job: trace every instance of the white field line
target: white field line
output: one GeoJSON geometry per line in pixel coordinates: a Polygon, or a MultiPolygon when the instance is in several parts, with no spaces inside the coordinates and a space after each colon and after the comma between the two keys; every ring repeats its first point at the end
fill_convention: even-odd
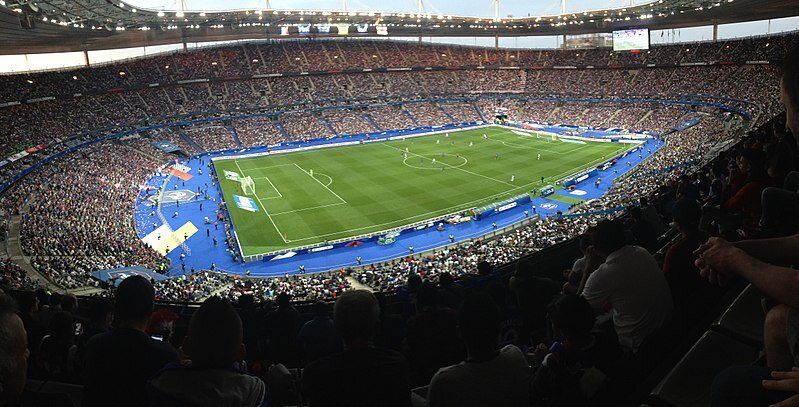
{"type": "MultiPolygon", "coordinates": [[[[295,166],[315,181],[321,185],[340,200],[342,204],[347,204],[348,202],[341,197],[336,193],[333,191],[326,185],[314,177],[307,171],[295,163],[294,164],[295,166]]],[[[332,177],[327,177],[331,179],[331,184],[332,182],[332,177]]]]}
{"type": "Polygon", "coordinates": [[[283,197],[279,190],[276,187],[271,181],[268,177],[264,176],[262,177],[257,177],[252,179],[266,179],[268,183],[269,182],[272,187],[278,194],[278,196],[277,197],[273,197],[263,198],[266,199],[272,199],[281,198],[283,197]]]}
{"type": "MultiPolygon", "coordinates": [[[[487,179],[514,187],[516,187],[516,185],[481,174],[466,170],[458,166],[454,166],[444,163],[440,163],[443,165],[450,168],[459,170],[473,175],[487,179]]],[[[424,159],[431,160],[424,156],[392,146],[388,144],[383,144],[388,147],[407,154],[416,156],[424,159]]]]}
{"type": "MultiPolygon", "coordinates": [[[[529,183],[518,186],[492,195],[444,209],[419,214],[403,219],[403,221],[420,218],[432,218],[437,215],[456,212],[460,210],[464,210],[474,206],[473,204],[480,203],[486,201],[493,201],[495,197],[500,197],[504,195],[512,195],[511,192],[517,190],[539,185],[540,179],[529,183]]],[[[325,234],[288,241],[286,243],[300,242],[310,240],[316,240],[330,236],[369,229],[392,224],[397,222],[396,220],[377,224],[373,224],[368,226],[343,230],[325,234]]],[[[561,177],[577,173],[598,163],[607,160],[607,158],[600,157],[584,165],[575,169],[571,169],[544,179],[545,183],[553,180],[557,180],[561,177]]],[[[404,222],[388,229],[392,229],[404,225],[415,223],[413,222],[404,222]]],[[[252,256],[267,254],[268,252],[253,254],[252,256]]],[[[621,152],[620,149],[612,153],[615,154],[621,152]]],[[[290,248],[285,249],[290,251],[290,248]]],[[[405,151],[400,149],[403,153],[405,151]]]]}
{"type": "MultiPolygon", "coordinates": [[[[254,196],[258,201],[263,211],[267,216],[270,221],[273,225],[276,231],[277,231],[284,243],[290,243],[285,237],[276,224],[267,210],[266,206],[262,202],[258,195],[254,191],[254,196]]],[[[234,158],[234,162],[241,173],[243,172],[237,161],[234,158]]]]}
{"type": "Polygon", "coordinates": [[[339,203],[335,203],[315,206],[306,208],[302,208],[288,211],[273,213],[272,216],[278,216],[288,214],[305,211],[335,206],[347,204],[344,202],[337,202],[339,203]]]}
{"type": "MultiPolygon", "coordinates": [[[[286,166],[292,166],[292,164],[291,163],[287,163],[285,164],[280,164],[269,166],[262,167],[250,168],[243,171],[251,171],[267,169],[276,168],[286,166]]],[[[250,157],[242,157],[242,159],[246,159],[250,157]]]]}
{"type": "MultiPolygon", "coordinates": [[[[500,197],[504,195],[513,195],[509,193],[519,189],[523,189],[534,186],[541,180],[526,184],[501,192],[469,202],[464,203],[451,207],[440,210],[419,214],[406,218],[402,219],[403,223],[395,227],[414,223],[415,222],[403,222],[412,219],[421,218],[433,218],[437,215],[456,212],[470,208],[483,201],[493,201],[495,197],[500,197]]],[[[343,230],[289,241],[288,243],[298,242],[318,239],[334,235],[363,230],[392,224],[397,222],[396,220],[377,224],[373,224],[368,226],[343,230]]],[[[581,169],[572,169],[550,177],[545,178],[545,182],[570,174],[578,172],[581,169]]],[[[585,165],[582,169],[589,167],[606,159],[601,157],[585,165]]],[[[267,252],[252,255],[266,254],[267,252]]],[[[388,229],[396,228],[392,227],[388,229]]]]}

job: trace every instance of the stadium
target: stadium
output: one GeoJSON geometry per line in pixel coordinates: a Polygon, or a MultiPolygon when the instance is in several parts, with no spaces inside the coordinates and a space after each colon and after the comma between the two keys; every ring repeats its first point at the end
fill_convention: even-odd
{"type": "Polygon", "coordinates": [[[267,1],[55,0],[0,0],[0,406],[182,405],[291,406],[786,406],[799,404],[797,337],[799,206],[799,2],[788,0],[559,1],[544,5],[486,2],[394,4],[302,1],[287,7],[267,1]]]}

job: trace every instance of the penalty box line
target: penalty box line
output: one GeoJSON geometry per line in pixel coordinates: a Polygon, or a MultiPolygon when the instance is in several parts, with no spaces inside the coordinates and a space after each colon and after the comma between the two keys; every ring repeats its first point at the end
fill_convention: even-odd
{"type": "MultiPolygon", "coordinates": [[[[313,176],[307,171],[295,163],[294,164],[296,167],[314,180],[336,197],[338,199],[339,199],[341,204],[348,204],[348,202],[332,190],[329,187],[313,176]]],[[[332,182],[332,177],[331,180],[332,182]]]]}
{"type": "Polygon", "coordinates": [[[278,197],[272,197],[262,198],[265,199],[272,199],[283,198],[283,196],[280,192],[267,176],[264,176],[260,177],[256,177],[252,179],[264,179],[268,181],[273,189],[278,193],[278,197]]]}
{"type": "MultiPolygon", "coordinates": [[[[289,242],[279,228],[267,210],[266,206],[264,205],[259,197],[255,191],[253,191],[255,197],[258,201],[262,208],[264,213],[265,213],[275,229],[278,233],[281,238],[285,243],[289,243],[289,242]]],[[[239,170],[242,174],[244,173],[236,159],[233,160],[239,170]]]]}

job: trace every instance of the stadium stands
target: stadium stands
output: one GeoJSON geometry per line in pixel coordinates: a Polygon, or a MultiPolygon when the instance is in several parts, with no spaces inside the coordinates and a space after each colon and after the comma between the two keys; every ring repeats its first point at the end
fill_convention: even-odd
{"type": "MultiPolygon", "coordinates": [[[[614,53],[604,49],[571,51],[505,50],[378,41],[250,43],[153,57],[96,68],[0,77],[0,102],[56,96],[54,100],[25,103],[0,109],[9,130],[1,135],[4,158],[24,150],[28,154],[1,167],[0,213],[3,235],[9,237],[10,222],[18,222],[18,243],[31,268],[7,259],[0,263],[0,286],[16,295],[33,354],[59,312],[84,323],[101,299],[83,296],[74,310],[27,277],[25,269],[42,274],[56,287],[90,289],[98,296],[115,296],[116,288],[90,277],[92,271],[138,265],[162,271],[168,261],[143,243],[135,231],[131,203],[145,181],[177,156],[155,149],[151,141],[166,139],[186,155],[364,133],[490,120],[501,110],[512,120],[645,130],[666,140],[665,146],[616,180],[605,196],[575,205],[565,216],[549,217],[459,244],[383,262],[313,274],[265,278],[230,275],[211,269],[150,283],[159,309],[175,311],[176,318],[163,345],[179,344],[193,326],[194,303],[219,295],[237,305],[249,371],[269,380],[269,392],[288,394],[289,405],[326,387],[315,380],[300,392],[294,383],[305,364],[296,335],[301,325],[315,316],[310,302],[335,300],[345,293],[371,303],[359,289],[377,292],[375,310],[334,311],[337,325],[379,312],[381,324],[359,330],[370,338],[344,337],[347,350],[372,341],[392,352],[363,355],[364,360],[389,360],[392,368],[382,372],[402,391],[429,384],[433,373],[464,358],[431,362],[422,348],[410,345],[413,338],[448,339],[441,347],[462,350],[453,323],[460,300],[484,293],[498,306],[501,345],[518,345],[534,367],[569,347],[551,337],[545,322],[534,317],[546,307],[531,308],[517,293],[519,281],[548,300],[571,285],[580,293],[589,277],[581,266],[566,274],[575,261],[590,262],[591,252],[579,252],[577,240],[601,220],[613,218],[629,227],[635,244],[645,246],[644,236],[654,235],[649,252],[662,253],[682,241],[662,226],[671,220],[673,204],[682,198],[746,212],[750,220],[702,212],[709,233],[737,239],[759,236],[760,203],[736,207],[738,192],[779,185],[795,164],[781,111],[777,71],[772,64],[744,64],[748,61],[778,61],[797,40],[796,34],[706,43],[659,46],[640,54],[614,53]],[[341,69],[431,66],[459,68],[450,70],[342,73],[341,69]],[[252,78],[257,74],[336,70],[330,74],[252,78]],[[749,120],[733,119],[727,111],[749,114],[749,120]],[[187,79],[215,79],[207,82],[177,84],[187,79]],[[21,176],[17,175],[46,159],[51,160],[21,176]],[[103,137],[125,132],[118,140],[103,137]],[[642,200],[654,203],[639,209],[642,200]]],[[[694,310],[698,318],[665,322],[636,349],[627,349],[613,369],[597,361],[596,392],[539,392],[540,401],[553,405],[640,401],[645,394],[650,405],[696,406],[709,404],[712,379],[725,367],[756,362],[764,337],[760,289],[736,280],[710,308],[694,310]]],[[[77,369],[83,368],[89,341],[85,327],[64,340],[76,348],[77,369]]],[[[37,354],[29,377],[47,380],[49,371],[37,354]]],[[[613,323],[601,319],[596,341],[615,336],[613,323]]],[[[80,385],[86,372],[76,371],[58,379],[80,385]]],[[[575,383],[580,377],[558,377],[557,386],[575,383]]],[[[313,367],[323,370],[343,361],[332,359],[313,367]]]]}

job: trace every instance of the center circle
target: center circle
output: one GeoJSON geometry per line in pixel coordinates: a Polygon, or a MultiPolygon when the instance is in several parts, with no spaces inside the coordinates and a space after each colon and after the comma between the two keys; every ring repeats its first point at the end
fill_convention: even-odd
{"type": "Polygon", "coordinates": [[[441,164],[448,168],[460,168],[469,162],[464,156],[458,156],[450,154],[445,154],[444,156],[438,155],[409,155],[403,160],[403,164],[412,168],[426,170],[441,170],[441,164]],[[435,158],[436,162],[434,163],[431,161],[435,158]],[[420,159],[422,163],[420,166],[420,159]]]}

